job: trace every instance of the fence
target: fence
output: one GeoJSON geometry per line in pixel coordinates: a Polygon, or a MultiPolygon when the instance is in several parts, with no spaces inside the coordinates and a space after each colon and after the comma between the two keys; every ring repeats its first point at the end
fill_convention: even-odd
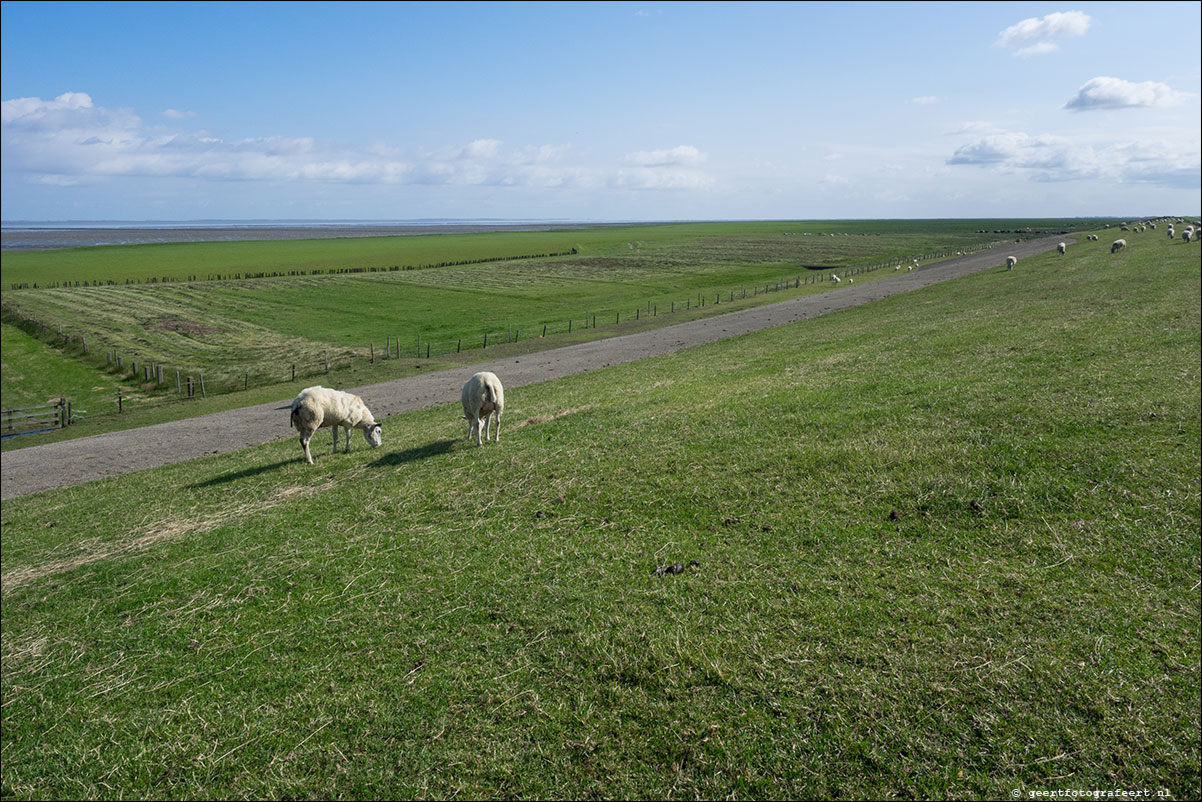
{"type": "MultiPolygon", "coordinates": [[[[220,394],[249,389],[252,384],[273,384],[331,373],[331,366],[341,371],[362,359],[373,365],[390,359],[426,359],[553,335],[610,326],[701,308],[832,281],[836,275],[846,279],[881,270],[967,254],[999,244],[995,241],[955,250],[940,250],[857,265],[799,265],[801,272],[752,286],[704,290],[689,298],[650,301],[632,309],[594,309],[574,319],[532,324],[526,329],[510,325],[505,330],[480,332],[464,336],[432,338],[420,333],[404,338],[387,334],[382,348],[377,350],[378,340],[366,344],[368,348],[349,353],[345,349],[333,360],[327,351],[318,363],[285,362],[267,371],[259,368],[252,372],[238,368],[209,374],[207,389],[205,374],[189,375],[196,367],[180,369],[135,355],[124,355],[115,350],[105,351],[105,368],[126,380],[137,382],[140,377],[143,389],[153,392],[171,387],[170,372],[174,372],[176,396],[182,399],[205,398],[209,388],[220,394]]],[[[89,352],[88,342],[78,335],[72,336],[58,323],[57,330],[5,304],[0,305],[0,318],[45,341],[68,345],[76,342],[86,356],[89,352]]],[[[355,272],[411,268],[348,268],[338,272],[355,272]]],[[[116,412],[123,412],[124,399],[119,389],[116,400],[116,412]]]]}
{"type": "Polygon", "coordinates": [[[61,397],[57,402],[38,406],[8,409],[0,411],[0,434],[5,439],[19,435],[49,431],[70,425],[72,415],[70,401],[61,397]]]}

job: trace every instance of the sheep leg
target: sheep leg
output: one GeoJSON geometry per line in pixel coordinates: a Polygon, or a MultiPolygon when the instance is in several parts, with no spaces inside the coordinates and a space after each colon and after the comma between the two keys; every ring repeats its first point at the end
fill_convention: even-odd
{"type": "Polygon", "coordinates": [[[344,453],[349,453],[350,448],[352,427],[346,426],[344,429],[345,446],[344,453]]]}
{"type": "Polygon", "coordinates": [[[337,445],[339,437],[339,427],[335,425],[332,427],[333,439],[333,452],[331,453],[337,454],[337,445]]]}
{"type": "Polygon", "coordinates": [[[302,434],[299,439],[302,446],[305,458],[308,464],[313,465],[314,463],[309,447],[309,438],[302,434]]]}
{"type": "Polygon", "coordinates": [[[495,412],[496,421],[495,436],[495,441],[499,443],[499,439],[501,422],[501,412],[498,408],[495,412]]]}

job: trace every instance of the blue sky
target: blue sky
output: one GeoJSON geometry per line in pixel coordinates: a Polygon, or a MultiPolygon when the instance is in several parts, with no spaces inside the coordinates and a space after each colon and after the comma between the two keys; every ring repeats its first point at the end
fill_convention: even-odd
{"type": "Polygon", "coordinates": [[[1195,214],[1202,210],[1200,3],[439,3],[3,3],[0,36],[3,147],[0,192],[4,220],[334,219],[484,218],[606,220],[882,218],[1195,214]]]}

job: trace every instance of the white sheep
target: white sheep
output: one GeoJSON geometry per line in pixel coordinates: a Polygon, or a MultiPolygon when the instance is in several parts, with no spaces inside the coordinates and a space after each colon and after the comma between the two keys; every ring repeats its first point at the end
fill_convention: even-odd
{"type": "Polygon", "coordinates": [[[504,390],[501,382],[495,374],[490,372],[479,372],[472,376],[463,386],[461,393],[461,401],[464,412],[463,419],[468,421],[468,440],[474,435],[478,446],[482,445],[481,437],[482,429],[485,440],[493,439],[489,434],[491,416],[495,415],[496,422],[495,439],[499,443],[500,424],[504,405],[504,390]]]}
{"type": "Polygon", "coordinates": [[[1058,243],[1057,249],[1060,255],[1064,255],[1066,252],[1066,247],[1067,247],[1065,242],[1062,241],[1058,243]]]}
{"type": "Polygon", "coordinates": [[[1173,239],[1174,237],[1174,228],[1170,225],[1168,229],[1167,230],[1167,235],[1169,239],[1173,239]]]}
{"type": "Polygon", "coordinates": [[[1116,239],[1112,244],[1111,249],[1111,253],[1114,253],[1126,247],[1127,243],[1125,239],[1116,239]]]}
{"type": "Polygon", "coordinates": [[[831,279],[836,283],[838,283],[842,280],[837,275],[831,274],[831,279]]]}
{"type": "Polygon", "coordinates": [[[333,433],[333,453],[337,453],[340,426],[345,429],[345,452],[349,453],[351,428],[363,429],[365,439],[374,449],[382,444],[382,430],[360,397],[352,394],[320,386],[305,388],[290,404],[290,424],[299,431],[301,444],[308,464],[314,464],[309,445],[310,439],[319,428],[330,427],[333,433]]]}
{"type": "Polygon", "coordinates": [[[1186,229],[1182,234],[1182,239],[1186,244],[1190,243],[1194,235],[1194,231],[1191,229],[1186,229]]]}
{"type": "Polygon", "coordinates": [[[1007,256],[1006,259],[1007,270],[1012,270],[1017,262],[1017,257],[1013,256],[1007,256]]]}

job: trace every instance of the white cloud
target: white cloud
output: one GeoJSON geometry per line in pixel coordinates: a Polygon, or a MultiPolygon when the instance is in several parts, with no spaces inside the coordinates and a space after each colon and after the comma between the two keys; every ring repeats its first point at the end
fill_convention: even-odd
{"type": "Polygon", "coordinates": [[[68,92],[60,95],[52,101],[46,101],[39,98],[21,98],[4,101],[0,106],[0,119],[5,125],[20,118],[30,122],[43,119],[56,112],[92,108],[92,100],[88,94],[68,92]]]}
{"type": "Polygon", "coordinates": [[[944,132],[948,135],[981,134],[1001,133],[1003,131],[996,124],[984,121],[966,121],[944,132]]]}
{"type": "MultiPolygon", "coordinates": [[[[53,100],[20,98],[3,102],[3,174],[44,186],[67,186],[101,182],[114,178],[178,178],[209,182],[253,181],[396,185],[440,185],[518,187],[615,187],[631,190],[697,189],[714,183],[711,177],[695,168],[707,157],[693,146],[683,145],[671,149],[638,151],[625,156],[622,166],[602,167],[568,163],[569,146],[554,144],[508,147],[499,139],[479,138],[462,145],[429,150],[402,148],[380,141],[364,147],[351,147],[309,137],[260,137],[229,140],[201,132],[174,131],[145,125],[132,111],[98,108],[85,93],[66,93],[53,100]]],[[[187,112],[176,112],[167,119],[180,119],[187,112]]]]}
{"type": "Polygon", "coordinates": [[[1093,19],[1081,11],[1069,11],[1050,14],[1041,18],[1029,18],[1009,27],[1000,33],[995,46],[1010,48],[1019,48],[1013,53],[1017,57],[1027,57],[1057,52],[1060,48],[1052,39],[1085,35],[1093,19]]]}
{"type": "Polygon", "coordinates": [[[930,104],[938,102],[938,98],[935,96],[920,96],[911,98],[911,102],[915,104],[922,105],[930,104]]]}
{"type": "Polygon", "coordinates": [[[1018,50],[1013,54],[1017,57],[1028,57],[1036,55],[1041,55],[1056,52],[1060,49],[1059,45],[1053,42],[1047,41],[1043,41],[1018,50]]]}
{"type": "Polygon", "coordinates": [[[1165,84],[1151,81],[1136,83],[1116,78],[1101,76],[1092,79],[1084,84],[1078,91],[1076,95],[1065,104],[1064,108],[1075,111],[1084,111],[1100,109],[1113,109],[1137,107],[1152,107],[1177,105],[1189,97],[1188,93],[1177,92],[1165,84]]]}
{"type": "Polygon", "coordinates": [[[501,141],[494,139],[479,139],[470,143],[460,151],[459,158],[464,159],[491,159],[497,156],[501,145],[501,141]]]}
{"type": "Polygon", "coordinates": [[[1001,32],[995,45],[1006,47],[1015,47],[1033,41],[1064,37],[1085,35],[1092,21],[1091,17],[1080,11],[1070,11],[1053,13],[1041,18],[1031,18],[1025,19],[1001,32]]]}
{"type": "Polygon", "coordinates": [[[163,116],[172,119],[185,119],[195,116],[195,112],[189,111],[183,111],[169,108],[162,112],[163,116]]]}
{"type": "Polygon", "coordinates": [[[1122,183],[1145,183],[1180,189],[1196,189],[1202,186],[1202,155],[1199,151],[1197,131],[1177,131],[1160,138],[1142,137],[1135,141],[1088,141],[1082,138],[1048,134],[1034,136],[1019,132],[992,134],[958,148],[948,161],[949,165],[971,166],[1013,174],[1025,174],[1034,181],[1057,182],[1081,180],[1104,180],[1122,183]]]}
{"type": "Polygon", "coordinates": [[[653,167],[687,165],[697,164],[705,160],[706,156],[693,146],[689,145],[682,145],[670,149],[647,151],[640,151],[629,154],[623,160],[626,164],[645,167],[653,167]]]}

